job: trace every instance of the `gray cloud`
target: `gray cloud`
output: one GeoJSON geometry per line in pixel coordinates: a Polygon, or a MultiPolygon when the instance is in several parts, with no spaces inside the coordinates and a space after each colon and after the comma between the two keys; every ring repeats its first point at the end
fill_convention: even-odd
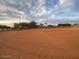
{"type": "MultiPolygon", "coordinates": [[[[51,22],[49,23],[53,22],[52,23],[64,22],[69,21],[70,22],[69,18],[70,20],[70,18],[67,17],[78,17],[79,16],[78,12],[79,13],[78,9],[79,11],[79,1],[77,0],[59,0],[59,2],[54,5],[53,4],[53,8],[51,5],[50,10],[46,10],[47,5],[46,7],[45,2],[46,4],[45,0],[0,0],[0,18],[2,19],[6,18],[4,19],[8,18],[6,19],[13,18],[17,18],[24,17],[22,18],[26,19],[24,18],[32,20],[37,20],[41,22],[43,21],[46,22],[51,22]],[[60,20],[60,17],[64,17],[66,19],[61,18],[60,20]],[[54,18],[59,18],[59,20],[58,20],[54,18]]],[[[48,2],[50,3],[49,0],[48,2]]]]}

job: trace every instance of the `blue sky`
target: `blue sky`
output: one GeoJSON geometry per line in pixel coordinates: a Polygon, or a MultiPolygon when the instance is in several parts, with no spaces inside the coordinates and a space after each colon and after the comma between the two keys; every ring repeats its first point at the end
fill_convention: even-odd
{"type": "Polygon", "coordinates": [[[41,22],[45,23],[46,22],[50,24],[66,23],[78,23],[79,21],[79,0],[0,0],[0,23],[4,23],[5,25],[5,23],[9,24],[14,23],[19,21],[20,18],[22,22],[23,21],[24,21],[28,22],[32,20],[34,20],[41,23],[41,22]]]}

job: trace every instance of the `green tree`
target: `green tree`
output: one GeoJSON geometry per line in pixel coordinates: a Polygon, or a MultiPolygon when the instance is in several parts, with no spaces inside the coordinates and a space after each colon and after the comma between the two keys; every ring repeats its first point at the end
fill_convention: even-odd
{"type": "Polygon", "coordinates": [[[37,27],[37,23],[34,21],[33,21],[29,23],[29,28],[36,28],[37,27]]]}

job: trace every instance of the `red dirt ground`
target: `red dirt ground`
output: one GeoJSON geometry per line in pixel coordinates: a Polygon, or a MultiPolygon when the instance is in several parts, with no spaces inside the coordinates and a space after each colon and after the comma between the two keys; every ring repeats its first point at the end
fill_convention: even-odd
{"type": "Polygon", "coordinates": [[[0,32],[0,59],[2,58],[7,59],[79,59],[79,29],[77,28],[57,28],[53,29],[34,29],[28,30],[16,31],[12,31],[0,32]]]}

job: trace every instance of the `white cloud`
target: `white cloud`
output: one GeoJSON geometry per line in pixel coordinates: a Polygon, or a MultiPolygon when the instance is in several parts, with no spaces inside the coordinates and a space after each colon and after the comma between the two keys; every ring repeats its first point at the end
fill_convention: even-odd
{"type": "Polygon", "coordinates": [[[73,17],[77,16],[78,18],[79,14],[78,15],[79,10],[77,13],[73,12],[73,11],[77,9],[78,10],[77,8],[79,8],[79,0],[59,0],[59,3],[58,3],[52,7],[51,6],[50,10],[46,10],[45,6],[46,8],[45,4],[45,0],[0,0],[0,13],[1,15],[5,14],[7,14],[3,16],[5,16],[15,18],[24,17],[22,18],[26,18],[30,17],[28,18],[33,19],[33,16],[36,21],[36,19],[41,21],[44,20],[44,22],[47,17],[50,21],[50,18],[55,19],[56,18],[60,18],[58,19],[62,18],[66,18],[67,17],[68,18],[73,16],[73,17]]]}
{"type": "Polygon", "coordinates": [[[79,8],[79,0],[58,0],[61,2],[59,4],[64,7],[70,7],[68,8],[77,7],[79,8]]]}
{"type": "Polygon", "coordinates": [[[0,4],[0,12],[3,12],[7,10],[9,8],[7,6],[0,4]]]}
{"type": "Polygon", "coordinates": [[[1,25],[5,25],[5,24],[9,26],[12,26],[13,28],[14,23],[26,22],[31,22],[27,19],[21,19],[11,18],[13,19],[9,19],[5,20],[7,19],[1,20],[0,21],[0,25],[3,24],[1,25]]]}

